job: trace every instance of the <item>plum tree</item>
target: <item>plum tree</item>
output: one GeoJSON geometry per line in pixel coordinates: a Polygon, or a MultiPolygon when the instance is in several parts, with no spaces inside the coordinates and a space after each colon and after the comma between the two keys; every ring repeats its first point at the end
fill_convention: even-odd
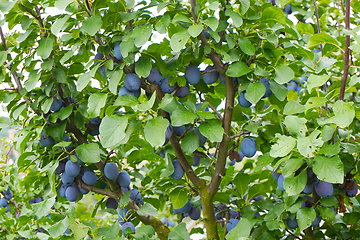
{"type": "Polygon", "coordinates": [[[0,6],[0,65],[0,95],[2,110],[0,121],[1,136],[15,132],[10,141],[2,142],[0,166],[0,197],[2,204],[0,239],[120,239],[130,231],[120,231],[121,225],[134,223],[128,238],[165,239],[194,239],[197,233],[201,239],[334,239],[338,238],[357,239],[360,226],[355,222],[358,217],[357,191],[360,134],[358,121],[360,77],[358,69],[357,16],[360,10],[356,2],[318,1],[187,1],[77,1],[40,0],[36,1],[1,1],[0,6]],[[289,217],[293,224],[286,224],[289,217]]]}

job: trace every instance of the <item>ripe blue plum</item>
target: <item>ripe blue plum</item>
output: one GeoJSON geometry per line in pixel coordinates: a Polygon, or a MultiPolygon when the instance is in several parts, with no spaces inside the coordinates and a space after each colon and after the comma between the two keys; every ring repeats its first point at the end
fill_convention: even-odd
{"type": "Polygon", "coordinates": [[[126,188],[130,186],[131,181],[130,176],[126,171],[121,171],[123,172],[119,172],[117,177],[117,181],[120,186],[124,188],[126,188]]]}
{"type": "Polygon", "coordinates": [[[37,196],[35,199],[35,203],[39,203],[42,202],[42,197],[37,196]]]}
{"type": "Polygon", "coordinates": [[[193,220],[195,221],[199,219],[200,217],[201,211],[201,207],[199,206],[196,210],[196,206],[194,204],[193,206],[192,204],[191,209],[189,213],[189,217],[193,220]]]}
{"type": "Polygon", "coordinates": [[[132,91],[139,90],[140,88],[141,81],[139,77],[136,74],[132,73],[127,73],[124,79],[124,84],[126,88],[130,91],[132,91]]]}
{"type": "Polygon", "coordinates": [[[56,112],[60,110],[63,105],[63,102],[61,98],[59,100],[55,95],[53,98],[53,101],[50,108],[51,111],[56,112]]]}
{"type": "Polygon", "coordinates": [[[70,230],[68,229],[66,229],[64,233],[65,234],[70,234],[70,230]]]}
{"type": "Polygon", "coordinates": [[[304,190],[303,188],[303,192],[306,194],[309,194],[313,192],[314,188],[314,187],[309,185],[305,185],[304,190]]]}
{"type": "Polygon", "coordinates": [[[55,171],[55,174],[58,175],[64,172],[65,171],[65,167],[66,163],[67,160],[61,160],[59,163],[59,164],[55,171]]]}
{"type": "Polygon", "coordinates": [[[241,162],[242,161],[244,157],[244,154],[241,150],[237,153],[239,153],[239,159],[236,159],[237,162],[241,162]]]}
{"type": "MultiPolygon", "coordinates": [[[[66,190],[68,187],[67,185],[63,184],[62,184],[59,190],[59,194],[60,196],[65,198],[65,194],[66,190]]],[[[34,201],[35,203],[35,200],[34,201]]]]}
{"type": "Polygon", "coordinates": [[[325,198],[329,198],[333,193],[333,185],[331,183],[324,181],[319,181],[315,186],[315,190],[317,194],[321,197],[325,198]]]}
{"type": "Polygon", "coordinates": [[[249,158],[254,156],[256,154],[257,150],[257,144],[255,140],[256,139],[250,138],[245,138],[241,143],[241,151],[243,152],[244,156],[249,157],[249,158]]]}
{"type": "Polygon", "coordinates": [[[35,203],[35,199],[30,199],[28,203],[31,204],[35,203]]]}
{"type": "Polygon", "coordinates": [[[249,108],[252,104],[246,99],[244,93],[245,95],[246,91],[243,91],[239,94],[238,101],[240,105],[241,106],[245,108],[249,108]]]}
{"type": "Polygon", "coordinates": [[[316,175],[313,171],[312,168],[308,168],[306,169],[307,171],[307,185],[314,187],[320,180],[318,179],[316,175]]]}
{"type": "Polygon", "coordinates": [[[241,216],[240,212],[236,211],[235,209],[231,209],[229,212],[229,217],[235,219],[235,218],[239,218],[241,216]]]}
{"type": "Polygon", "coordinates": [[[167,227],[174,227],[175,225],[174,221],[168,221],[167,225],[169,226],[167,227]]]}
{"type": "Polygon", "coordinates": [[[183,125],[178,127],[173,127],[173,130],[176,136],[181,136],[186,130],[185,126],[183,125]]]}
{"type": "Polygon", "coordinates": [[[121,61],[123,58],[122,54],[121,53],[120,47],[121,41],[120,41],[116,43],[114,49],[114,54],[115,58],[121,61]]]}
{"type": "Polygon", "coordinates": [[[79,195],[79,190],[77,186],[70,186],[66,189],[65,193],[65,197],[66,197],[68,201],[73,202],[74,202],[78,199],[79,195]]]}
{"type": "Polygon", "coordinates": [[[198,135],[199,139],[199,146],[204,146],[205,142],[206,144],[207,138],[204,136],[203,136],[198,128],[194,128],[194,132],[198,135]]]}
{"type": "Polygon", "coordinates": [[[270,86],[269,79],[265,78],[263,78],[258,82],[262,83],[265,86],[266,90],[266,91],[263,97],[265,98],[266,97],[270,97],[273,93],[270,88],[270,86]]]}
{"type": "Polygon", "coordinates": [[[123,209],[121,208],[119,209],[119,213],[118,220],[120,225],[122,225],[126,222],[132,219],[134,217],[130,214],[132,213],[125,207],[123,209]]]}
{"type": "Polygon", "coordinates": [[[89,133],[91,136],[95,136],[100,134],[99,131],[99,129],[100,125],[96,124],[91,124],[91,125],[89,124],[88,126],[90,130],[89,133]]]}
{"type": "Polygon", "coordinates": [[[274,7],[276,5],[275,0],[268,0],[268,2],[271,2],[274,7]]]}
{"type": "Polygon", "coordinates": [[[123,87],[121,87],[118,93],[118,95],[119,97],[126,94],[129,94],[137,98],[139,97],[141,93],[141,89],[139,88],[138,90],[132,91],[128,90],[124,85],[123,87]]]}
{"type": "Polygon", "coordinates": [[[108,164],[107,162],[104,168],[104,173],[107,178],[111,180],[116,180],[119,172],[118,169],[118,167],[116,163],[112,163],[108,162],[108,164]]]}
{"type": "Polygon", "coordinates": [[[344,187],[345,192],[348,197],[355,197],[357,195],[358,191],[358,186],[355,180],[350,180],[347,184],[346,182],[345,189],[344,187]]]}
{"type": "Polygon", "coordinates": [[[288,14],[291,14],[292,12],[292,5],[291,4],[287,4],[284,9],[284,12],[288,14]]]}
{"type": "Polygon", "coordinates": [[[94,118],[89,118],[89,121],[90,123],[99,125],[101,123],[101,119],[100,116],[98,116],[94,118]]]}
{"type": "Polygon", "coordinates": [[[82,166],[80,170],[80,174],[82,175],[87,171],[93,172],[93,170],[88,166],[82,166]]]}
{"type": "Polygon", "coordinates": [[[70,160],[69,159],[66,163],[65,167],[65,171],[66,175],[70,177],[74,177],[74,178],[79,175],[80,171],[80,166],[78,162],[73,162],[70,160]]]}
{"type": "Polygon", "coordinates": [[[169,78],[171,77],[167,77],[163,79],[160,86],[161,87],[161,91],[164,93],[172,93],[178,86],[178,84],[176,83],[172,86],[169,85],[169,78]]]}
{"type": "Polygon", "coordinates": [[[106,208],[111,208],[116,210],[118,207],[118,201],[116,199],[109,197],[106,201],[106,208]]]}
{"type": "Polygon", "coordinates": [[[292,80],[290,81],[286,84],[288,91],[294,90],[295,92],[297,89],[298,84],[294,81],[292,80]]]}
{"type": "Polygon", "coordinates": [[[214,66],[209,65],[205,68],[205,72],[207,72],[203,74],[203,81],[207,84],[212,84],[216,82],[219,77],[219,73],[216,70],[214,66]]]}
{"type": "Polygon", "coordinates": [[[86,184],[92,186],[96,184],[97,178],[97,177],[95,173],[90,171],[86,171],[83,175],[82,177],[82,181],[86,184]]]}
{"type": "Polygon", "coordinates": [[[128,234],[136,232],[135,231],[135,227],[133,223],[131,222],[127,222],[123,224],[122,227],[122,232],[124,237],[126,237],[128,234]]]}
{"type": "Polygon", "coordinates": [[[89,192],[90,191],[84,188],[80,187],[79,186],[79,191],[83,194],[88,194],[89,192]]]}
{"type": "Polygon", "coordinates": [[[134,188],[134,189],[131,190],[131,192],[130,199],[134,201],[135,201],[136,204],[140,204],[139,203],[143,205],[144,203],[143,199],[142,198],[141,194],[138,190],[134,188]]]}
{"type": "Polygon", "coordinates": [[[175,210],[176,210],[181,213],[189,213],[191,209],[192,205],[190,202],[190,200],[188,200],[186,204],[182,207],[178,209],[175,209],[174,208],[174,212],[175,214],[175,210]]]}
{"type": "Polygon", "coordinates": [[[151,84],[161,85],[162,79],[163,79],[162,75],[158,69],[154,68],[152,68],[148,77],[147,78],[148,82],[151,84]]]}
{"type": "Polygon", "coordinates": [[[226,225],[227,232],[229,232],[236,227],[236,226],[239,222],[241,220],[237,219],[232,219],[234,218],[230,219],[229,220],[229,221],[226,225]]]}
{"type": "Polygon", "coordinates": [[[200,162],[200,158],[201,159],[198,155],[197,157],[194,153],[193,158],[193,166],[198,166],[200,162]]]}
{"type": "MultiPolygon", "coordinates": [[[[104,61],[107,59],[104,56],[103,52],[99,52],[95,55],[94,60],[95,58],[94,62],[95,64],[100,61],[104,61]]],[[[99,70],[102,75],[102,76],[106,78],[106,70],[104,64],[105,63],[101,63],[99,66],[98,70],[99,70]]]]}
{"type": "Polygon", "coordinates": [[[291,219],[289,216],[286,221],[288,227],[294,229],[298,227],[298,223],[296,219],[297,218],[291,219]]]}
{"type": "Polygon", "coordinates": [[[6,207],[7,204],[7,200],[5,198],[1,198],[0,201],[0,207],[6,207]]]}
{"type": "Polygon", "coordinates": [[[234,166],[236,162],[236,160],[234,159],[230,162],[230,166],[234,166]]]}
{"type": "Polygon", "coordinates": [[[278,178],[278,186],[281,191],[284,191],[283,182],[284,184],[284,179],[285,179],[281,173],[280,176],[278,178]]]}
{"type": "Polygon", "coordinates": [[[165,133],[165,138],[169,139],[173,134],[174,133],[173,128],[170,124],[169,122],[169,125],[166,130],[165,133]]]}
{"type": "Polygon", "coordinates": [[[47,147],[55,143],[55,140],[50,136],[46,136],[46,135],[44,131],[41,134],[41,139],[40,137],[39,144],[43,147],[47,147]]]}
{"type": "Polygon", "coordinates": [[[315,226],[319,225],[319,224],[321,220],[322,219],[318,216],[317,215],[315,219],[312,223],[311,226],[315,227],[315,226]]]}
{"type": "Polygon", "coordinates": [[[177,160],[175,160],[172,162],[174,167],[174,171],[172,175],[171,176],[173,179],[178,180],[182,178],[184,174],[184,170],[179,161],[177,160]]]}
{"type": "Polygon", "coordinates": [[[193,65],[190,65],[186,68],[185,73],[185,78],[189,84],[194,85],[198,83],[199,83],[200,79],[201,76],[200,71],[198,67],[193,65]]]}
{"type": "Polygon", "coordinates": [[[180,98],[184,98],[185,97],[189,94],[190,88],[189,89],[189,84],[184,85],[186,86],[181,87],[176,91],[175,95],[180,98]]]}
{"type": "Polygon", "coordinates": [[[61,176],[61,180],[63,183],[63,184],[68,186],[72,185],[72,184],[74,181],[74,177],[71,177],[66,174],[66,172],[63,172],[61,176]]]}
{"type": "Polygon", "coordinates": [[[280,170],[280,166],[278,166],[278,168],[272,172],[272,175],[275,180],[279,180],[278,179],[281,174],[279,170],[280,170]]]}

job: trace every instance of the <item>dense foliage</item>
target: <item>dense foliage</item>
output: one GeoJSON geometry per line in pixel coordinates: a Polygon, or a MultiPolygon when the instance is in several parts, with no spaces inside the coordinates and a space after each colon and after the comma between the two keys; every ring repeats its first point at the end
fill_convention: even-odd
{"type": "Polygon", "coordinates": [[[323,238],[340,239],[358,238],[360,214],[357,197],[359,177],[359,96],[360,78],[357,70],[359,49],[356,23],[360,10],[358,1],[300,1],[210,0],[170,1],[96,0],[92,2],[75,0],[0,1],[1,19],[0,78],[1,84],[0,97],[10,117],[0,117],[0,128],[17,128],[13,146],[20,155],[15,162],[8,161],[9,154],[2,153],[0,176],[0,239],[189,239],[199,233],[206,239],[319,239],[323,238]]]}

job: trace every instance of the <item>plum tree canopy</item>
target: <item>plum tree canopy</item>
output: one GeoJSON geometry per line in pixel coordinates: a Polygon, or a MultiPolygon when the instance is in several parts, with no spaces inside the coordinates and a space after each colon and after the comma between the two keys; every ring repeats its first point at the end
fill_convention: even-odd
{"type": "Polygon", "coordinates": [[[0,98],[9,117],[0,117],[0,129],[16,128],[16,135],[10,146],[20,154],[11,162],[8,151],[1,151],[0,188],[0,239],[191,239],[293,239],[358,238],[360,215],[357,195],[359,178],[359,131],[360,107],[358,93],[360,82],[358,57],[360,52],[357,22],[360,10],[358,1],[314,1],[219,0],[204,1],[64,0],[0,1],[0,84],[0,98]]]}

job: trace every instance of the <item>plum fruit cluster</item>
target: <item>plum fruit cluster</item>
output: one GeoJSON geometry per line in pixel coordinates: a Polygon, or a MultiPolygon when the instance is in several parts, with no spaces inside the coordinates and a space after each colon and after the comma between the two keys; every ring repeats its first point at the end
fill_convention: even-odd
{"type": "Polygon", "coordinates": [[[183,214],[183,217],[191,217],[189,218],[195,221],[199,219],[201,215],[201,205],[197,207],[193,204],[191,203],[191,199],[189,199],[185,204],[185,205],[178,209],[173,209],[174,214],[183,214]]]}

